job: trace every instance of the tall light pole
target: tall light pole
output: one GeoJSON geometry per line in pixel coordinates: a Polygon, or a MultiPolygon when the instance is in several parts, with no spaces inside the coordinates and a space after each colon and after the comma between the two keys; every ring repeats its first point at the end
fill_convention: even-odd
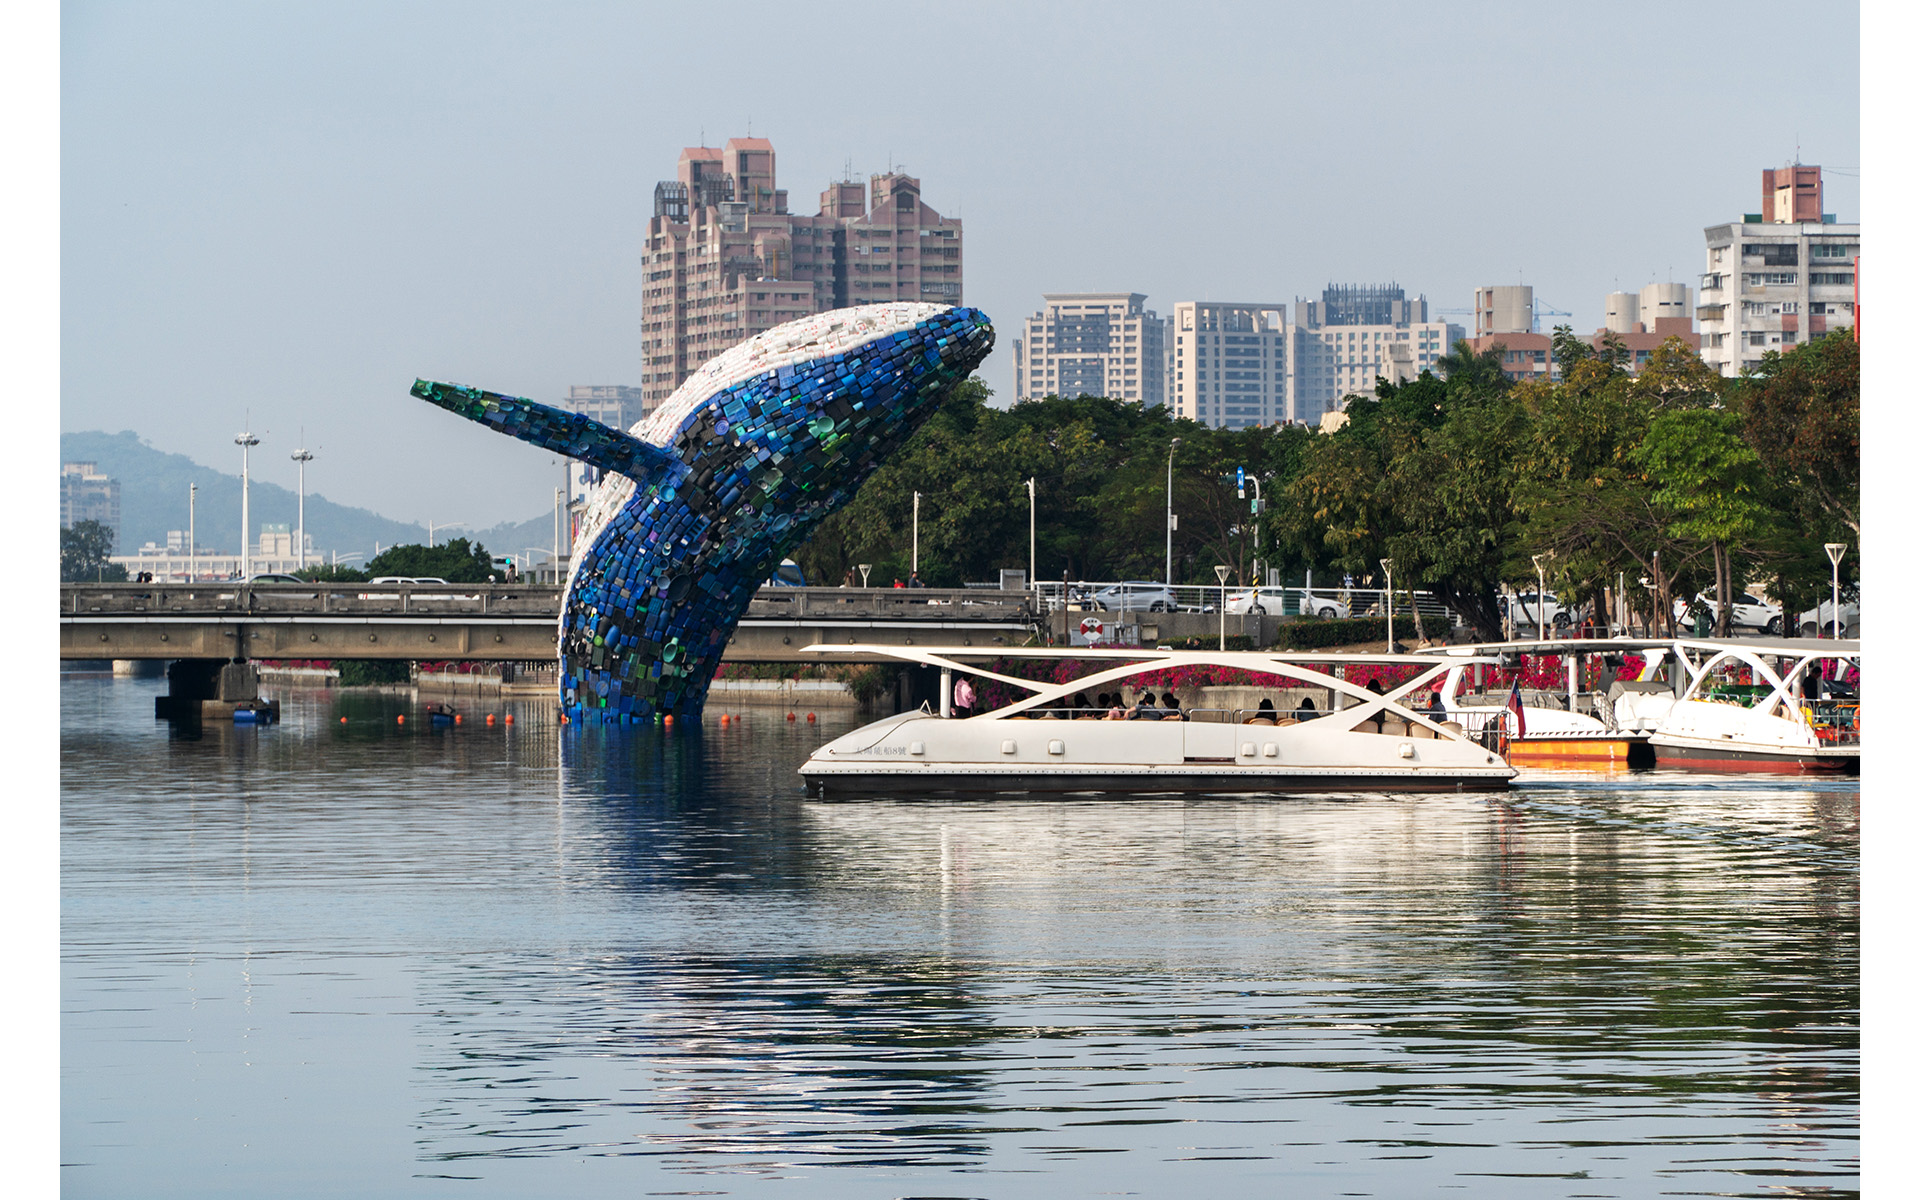
{"type": "Polygon", "coordinates": [[[1172,588],[1172,536],[1175,526],[1175,519],[1172,506],[1172,476],[1174,452],[1181,443],[1181,439],[1175,436],[1170,443],[1167,464],[1166,507],[1166,585],[1172,588]]]}
{"type": "Polygon", "coordinates": [[[1031,477],[1026,482],[1029,498],[1029,535],[1030,545],[1029,568],[1029,590],[1038,590],[1037,574],[1036,505],[1035,479],[1031,477]]]}
{"type": "Polygon", "coordinates": [[[251,577],[251,560],[248,533],[250,522],[250,494],[249,451],[252,446],[258,445],[260,440],[249,432],[243,432],[235,436],[235,443],[241,446],[243,453],[243,485],[241,535],[241,579],[251,577]]]}
{"type": "Polygon", "coordinates": [[[1537,634],[1536,641],[1544,642],[1546,621],[1545,616],[1544,559],[1550,556],[1549,554],[1533,554],[1531,558],[1536,568],[1537,580],[1536,609],[1535,613],[1537,634]]]}
{"type": "Polygon", "coordinates": [[[1833,637],[1838,640],[1840,624],[1840,606],[1838,600],[1838,566],[1847,548],[1847,543],[1825,543],[1824,547],[1832,565],[1832,591],[1831,596],[1833,637]]]}
{"type": "Polygon", "coordinates": [[[304,471],[306,464],[315,456],[303,447],[296,450],[291,457],[298,465],[299,488],[298,523],[296,538],[297,569],[304,569],[305,565],[304,492],[304,471]]]}
{"type": "Polygon", "coordinates": [[[1394,646],[1393,619],[1393,594],[1392,573],[1393,561],[1390,557],[1379,560],[1385,577],[1386,589],[1387,642],[1388,651],[1391,652],[1394,646]]]}
{"type": "Polygon", "coordinates": [[[435,522],[431,520],[428,522],[429,528],[429,549],[435,545],[435,536],[437,528],[448,528],[465,527],[463,522],[435,522]]]}
{"type": "Polygon", "coordinates": [[[1226,581],[1230,572],[1230,566],[1222,564],[1216,564],[1214,570],[1219,581],[1221,590],[1220,611],[1220,640],[1219,647],[1221,651],[1225,651],[1226,625],[1226,600],[1227,594],[1226,581]]]}
{"type": "Polygon", "coordinates": [[[921,492],[915,491],[913,495],[911,572],[917,576],[918,542],[918,522],[921,496],[921,492]]]}
{"type": "Polygon", "coordinates": [[[564,489],[556,487],[553,526],[553,552],[555,576],[555,582],[559,584],[559,553],[561,510],[564,489]]]}
{"type": "Polygon", "coordinates": [[[189,498],[189,553],[188,582],[193,583],[197,575],[197,560],[195,520],[197,493],[197,483],[190,483],[189,498]]]}

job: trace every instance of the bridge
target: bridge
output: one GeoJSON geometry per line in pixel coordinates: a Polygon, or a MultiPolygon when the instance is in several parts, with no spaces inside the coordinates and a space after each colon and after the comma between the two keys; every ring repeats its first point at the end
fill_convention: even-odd
{"type": "MultiPolygon", "coordinates": [[[[242,661],[287,660],[542,661],[556,658],[560,587],[522,584],[187,583],[62,584],[60,656],[65,660],[137,659],[242,661]]],[[[819,644],[956,645],[1020,644],[1042,619],[1031,592],[977,589],[761,588],[722,655],[731,662],[819,662],[805,648],[819,644]]],[[[836,661],[884,661],[841,656],[836,661]]]]}

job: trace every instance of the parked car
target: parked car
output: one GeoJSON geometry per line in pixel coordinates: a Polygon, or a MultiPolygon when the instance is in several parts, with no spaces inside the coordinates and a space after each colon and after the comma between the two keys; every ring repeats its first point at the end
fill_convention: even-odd
{"type": "Polygon", "coordinates": [[[245,585],[290,583],[297,584],[310,582],[291,574],[281,573],[261,573],[249,577],[243,581],[245,585]]]}
{"type": "MultiPolygon", "coordinates": [[[[1797,618],[1800,636],[1805,637],[1832,636],[1833,604],[1830,599],[1822,602],[1817,608],[1800,613],[1797,618]]],[[[1860,631],[1860,608],[1857,602],[1843,601],[1840,607],[1840,637],[1845,638],[1858,638],[1860,631]]]]}
{"type": "MultiPolygon", "coordinates": [[[[1759,630],[1771,635],[1778,635],[1782,629],[1783,611],[1778,605],[1771,605],[1746,591],[1735,593],[1730,621],[1732,628],[1759,630]]],[[[1699,610],[1704,610],[1710,624],[1717,624],[1718,606],[1714,589],[1710,588],[1694,597],[1692,602],[1676,601],[1675,612],[1676,623],[1691,625],[1699,610]]]]}
{"type": "Polygon", "coordinates": [[[375,584],[436,584],[445,585],[449,581],[438,577],[416,577],[387,576],[374,578],[368,582],[375,584]]]}
{"type": "Polygon", "coordinates": [[[1538,627],[1543,621],[1549,623],[1557,630],[1565,630],[1571,627],[1577,618],[1576,611],[1562,607],[1553,592],[1526,591],[1510,597],[1502,596],[1499,601],[1504,615],[1510,608],[1515,626],[1538,627]]]}
{"type": "Polygon", "coordinates": [[[1128,581],[1098,589],[1091,595],[1092,606],[1099,611],[1149,611],[1154,612],[1173,611],[1178,607],[1173,590],[1164,584],[1147,581],[1128,581]]]}
{"type": "Polygon", "coordinates": [[[1225,608],[1228,614],[1256,614],[1277,615],[1291,613],[1316,616],[1322,619],[1344,619],[1351,615],[1348,607],[1335,597],[1318,592],[1310,593],[1304,588],[1268,586],[1241,590],[1227,595],[1225,608]]]}

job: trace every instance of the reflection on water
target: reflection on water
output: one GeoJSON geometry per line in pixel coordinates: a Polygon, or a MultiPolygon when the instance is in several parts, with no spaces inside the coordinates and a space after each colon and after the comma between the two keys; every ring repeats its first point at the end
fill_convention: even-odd
{"type": "Polygon", "coordinates": [[[869,1195],[1223,1194],[1289,1188],[1316,1195],[1845,1195],[1857,1187],[1857,782],[1531,772],[1506,796],[807,802],[793,767],[853,720],[752,711],[743,727],[627,730],[554,726],[540,703],[488,728],[477,705],[454,730],[395,724],[403,698],[293,696],[277,729],[214,727],[188,742],[151,723],[151,682],[91,678],[63,685],[64,1160],[74,1194],[425,1192],[869,1195]]]}

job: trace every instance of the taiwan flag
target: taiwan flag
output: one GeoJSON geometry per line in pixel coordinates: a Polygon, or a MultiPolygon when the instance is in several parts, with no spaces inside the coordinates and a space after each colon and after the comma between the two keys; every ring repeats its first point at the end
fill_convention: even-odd
{"type": "Polygon", "coordinates": [[[1513,684],[1505,707],[1511,715],[1509,735],[1512,738],[1524,738],[1526,734],[1525,718],[1517,678],[1513,684]]]}

